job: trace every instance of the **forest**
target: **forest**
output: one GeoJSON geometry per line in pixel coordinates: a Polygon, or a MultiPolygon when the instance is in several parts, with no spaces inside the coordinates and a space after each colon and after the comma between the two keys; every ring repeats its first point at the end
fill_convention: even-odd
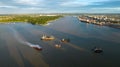
{"type": "Polygon", "coordinates": [[[55,20],[63,16],[58,15],[52,16],[46,16],[32,15],[9,15],[11,16],[7,15],[9,16],[0,16],[0,23],[11,23],[15,22],[13,23],[22,22],[26,22],[24,23],[28,22],[26,23],[37,24],[46,24],[50,21],[55,20]]]}

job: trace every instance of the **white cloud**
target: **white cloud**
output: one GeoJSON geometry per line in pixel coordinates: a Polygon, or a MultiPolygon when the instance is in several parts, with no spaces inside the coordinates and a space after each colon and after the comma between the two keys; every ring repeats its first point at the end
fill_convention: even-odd
{"type": "Polygon", "coordinates": [[[111,1],[109,0],[76,0],[74,1],[83,2],[100,2],[111,1]]]}
{"type": "Polygon", "coordinates": [[[43,0],[12,0],[15,2],[20,4],[29,5],[36,5],[44,3],[43,2],[43,0]]]}
{"type": "Polygon", "coordinates": [[[79,7],[86,6],[94,4],[95,5],[100,5],[95,3],[95,2],[99,2],[110,1],[108,0],[73,0],[75,1],[71,0],[69,1],[62,1],[64,2],[60,3],[60,6],[69,7],[79,7]]]}
{"type": "MultiPolygon", "coordinates": [[[[104,13],[104,12],[118,12],[119,13],[120,12],[120,7],[112,8],[112,7],[109,7],[109,5],[108,4],[104,4],[104,2],[108,1],[107,2],[113,1],[113,0],[10,0],[6,2],[5,1],[2,1],[2,0],[0,1],[0,13],[50,13],[50,12],[53,12],[54,13],[55,12],[55,13],[60,13],[60,12],[62,13],[62,12],[68,12],[68,13],[71,12],[72,13],[72,12],[78,12],[78,13],[81,12],[82,13],[83,12],[83,13],[86,12],[86,13],[90,13],[90,12],[101,12],[102,13],[102,12],[104,13]],[[107,9],[106,6],[104,7],[104,5],[108,5],[107,9]],[[96,6],[96,5],[102,5],[102,6],[96,6]],[[101,2],[100,4],[99,2],[101,2]],[[103,3],[104,5],[102,5],[103,3]],[[91,7],[90,5],[92,5],[91,7]],[[88,6],[87,8],[86,6],[88,6]],[[95,7],[97,7],[95,8],[95,7]],[[97,3],[96,2],[97,2],[97,3]],[[89,7],[90,6],[90,7],[89,7]],[[103,7],[103,8],[102,7],[103,7]],[[109,7],[109,8],[108,7],[109,7]]],[[[115,7],[115,5],[113,4],[113,7],[115,7]]]]}
{"type": "Polygon", "coordinates": [[[120,7],[104,7],[102,8],[90,8],[88,9],[89,13],[119,13],[120,11],[120,7]]]}
{"type": "Polygon", "coordinates": [[[85,2],[75,2],[69,1],[71,2],[64,2],[59,5],[67,7],[71,7],[84,6],[89,5],[91,3],[85,2]]]}
{"type": "Polygon", "coordinates": [[[46,8],[34,7],[29,7],[25,8],[20,8],[18,9],[29,11],[34,11],[38,10],[39,11],[47,9],[46,8]]]}
{"type": "Polygon", "coordinates": [[[0,6],[0,8],[18,8],[16,6],[12,6],[4,5],[5,6],[0,6]]]}
{"type": "Polygon", "coordinates": [[[15,6],[10,5],[0,2],[0,8],[18,8],[15,6]]]}
{"type": "Polygon", "coordinates": [[[90,9],[97,10],[95,9],[104,10],[120,10],[120,7],[105,7],[101,8],[92,8],[90,9]]]}

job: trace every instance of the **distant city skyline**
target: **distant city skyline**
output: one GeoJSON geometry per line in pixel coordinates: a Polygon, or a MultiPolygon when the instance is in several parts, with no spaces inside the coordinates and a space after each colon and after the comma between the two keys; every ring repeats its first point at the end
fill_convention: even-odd
{"type": "Polygon", "coordinates": [[[21,14],[26,13],[120,13],[120,0],[1,0],[0,3],[0,14],[18,14],[16,13],[20,14],[23,13],[21,14]]]}

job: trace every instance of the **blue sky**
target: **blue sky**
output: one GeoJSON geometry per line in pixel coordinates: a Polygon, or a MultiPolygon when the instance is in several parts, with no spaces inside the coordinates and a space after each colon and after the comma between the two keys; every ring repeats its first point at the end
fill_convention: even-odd
{"type": "Polygon", "coordinates": [[[4,14],[19,13],[120,13],[120,0],[0,0],[0,14],[4,14]]]}

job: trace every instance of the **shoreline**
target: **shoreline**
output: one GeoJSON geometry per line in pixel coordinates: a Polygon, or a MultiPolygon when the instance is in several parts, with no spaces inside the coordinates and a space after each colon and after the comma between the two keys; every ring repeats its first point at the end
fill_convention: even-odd
{"type": "Polygon", "coordinates": [[[103,25],[106,26],[114,28],[119,29],[120,29],[120,24],[118,25],[112,24],[108,24],[110,25],[103,25]]]}
{"type": "Polygon", "coordinates": [[[39,25],[46,26],[57,20],[61,18],[60,16],[59,18],[57,18],[53,20],[46,21],[46,23],[42,24],[33,24],[29,22],[19,21],[6,22],[0,22],[0,24],[11,24],[22,23],[26,23],[34,25],[39,25]]]}
{"type": "Polygon", "coordinates": [[[34,25],[45,25],[60,18],[64,16],[58,16],[60,15],[54,16],[41,16],[37,15],[35,16],[31,16],[27,15],[29,16],[19,15],[21,16],[0,16],[0,24],[9,24],[22,23],[30,23],[34,25]]]}
{"type": "Polygon", "coordinates": [[[100,26],[106,26],[118,29],[120,29],[120,24],[107,23],[102,23],[104,22],[99,23],[95,23],[91,21],[85,20],[83,20],[79,17],[77,17],[80,22],[92,24],[100,26]]]}

